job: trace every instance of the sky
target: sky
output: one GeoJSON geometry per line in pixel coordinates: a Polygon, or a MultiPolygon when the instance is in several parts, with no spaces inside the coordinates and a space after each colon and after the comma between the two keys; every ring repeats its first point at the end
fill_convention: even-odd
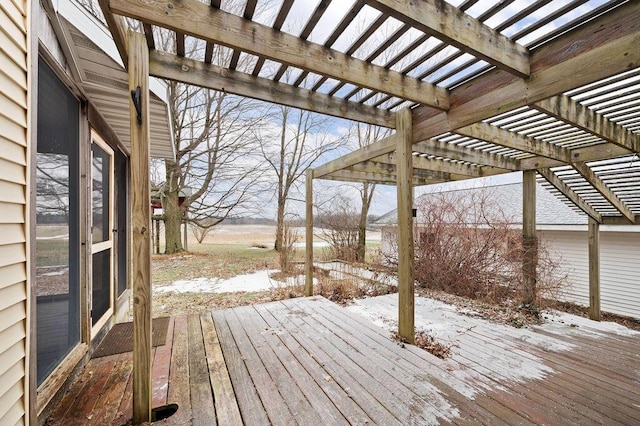
{"type": "MultiPolygon", "coordinates": [[[[323,43],[347,10],[353,5],[354,1],[333,1],[308,39],[317,43],[323,43]]],[[[517,40],[520,44],[526,44],[533,41],[587,11],[606,3],[606,0],[592,0],[568,12],[564,16],[517,40]]],[[[365,5],[361,12],[334,45],[336,49],[344,51],[359,32],[377,17],[379,12],[365,5]]],[[[285,23],[283,30],[297,35],[319,2],[315,0],[301,1],[296,1],[289,17],[285,23]]],[[[395,186],[378,185],[371,207],[370,214],[381,215],[396,208],[397,203],[395,186]]],[[[440,184],[453,189],[509,183],[521,181],[521,173],[510,173],[504,175],[440,184]]],[[[530,24],[567,5],[572,0],[555,0],[535,11],[520,23],[507,28],[504,33],[509,36],[515,34],[530,24]]],[[[530,5],[532,0],[516,0],[485,23],[493,28],[500,24],[508,17],[530,5]]],[[[494,0],[481,0],[476,4],[466,12],[475,18],[495,4],[494,0]]],[[[411,30],[402,37],[390,49],[400,50],[419,37],[420,32],[411,30]]],[[[399,27],[401,23],[394,20],[388,20],[386,25],[382,27],[379,33],[387,34],[399,27]]],[[[292,202],[291,209],[295,212],[303,212],[304,204],[292,202]]],[[[430,46],[425,45],[421,50],[410,56],[409,60],[416,57],[430,46]]],[[[416,197],[425,192],[427,187],[420,187],[415,190],[416,197]]],[[[324,189],[324,185],[330,187],[337,184],[325,182],[315,184],[324,189]]],[[[450,0],[450,3],[457,7],[464,0],[450,0]]],[[[266,25],[271,22],[265,15],[261,18],[266,25]]],[[[457,66],[458,62],[452,62],[451,67],[457,66]]],[[[271,3],[280,4],[279,0],[271,3]]],[[[336,124],[336,128],[343,125],[336,124]]],[[[442,73],[448,72],[445,68],[442,73]]],[[[337,124],[341,121],[336,119],[337,124]]]]}
{"type": "MultiPolygon", "coordinates": [[[[354,4],[356,0],[336,0],[331,2],[328,8],[311,33],[308,40],[316,43],[323,44],[349,8],[354,4]]],[[[366,27],[381,13],[369,6],[365,6],[331,47],[344,52],[366,27]]],[[[281,30],[298,36],[321,0],[296,0],[281,30]]],[[[518,43],[525,45],[574,18],[606,2],[608,0],[588,0],[582,5],[567,12],[564,16],[517,40],[518,43]]],[[[507,28],[502,32],[510,37],[537,20],[569,4],[572,0],[553,0],[518,23],[507,28]]],[[[395,187],[378,185],[371,207],[370,214],[381,215],[395,208],[397,203],[395,187]]],[[[359,49],[353,55],[359,58],[365,58],[387,36],[403,24],[395,19],[388,19],[382,27],[359,49]]],[[[253,20],[262,24],[271,25],[283,0],[259,0],[253,20]]],[[[423,34],[419,31],[410,29],[373,62],[382,65],[396,52],[407,46],[423,34]]],[[[494,28],[508,18],[531,4],[531,0],[516,0],[484,23],[494,28]]],[[[482,180],[473,180],[448,184],[455,188],[512,182],[520,180],[520,173],[515,173],[482,180]]],[[[333,182],[324,181],[316,183],[316,191],[347,194],[356,197],[357,191],[333,182]]],[[[399,70],[439,43],[439,41],[431,39],[391,69],[399,70]]],[[[475,18],[497,3],[493,0],[481,0],[465,12],[475,18]]],[[[294,200],[289,205],[290,212],[302,216],[304,212],[304,203],[295,199],[302,199],[304,194],[294,194],[294,200]]],[[[263,214],[267,217],[275,217],[275,209],[272,195],[265,194],[263,214]]],[[[345,120],[332,118],[333,130],[336,135],[342,134],[351,123],[345,120]]],[[[272,77],[280,66],[268,60],[259,74],[264,77],[272,77]]],[[[222,1],[222,8],[235,13],[240,13],[236,9],[244,7],[245,1],[228,1],[222,1]]],[[[441,70],[440,75],[470,58],[463,56],[441,70]]],[[[285,75],[282,80],[295,81],[302,70],[291,69],[290,73],[285,75]]],[[[319,77],[311,75],[302,85],[311,88],[319,77]]],[[[441,52],[439,60],[455,52],[455,48],[447,48],[441,52]]],[[[326,92],[335,85],[335,81],[330,80],[318,91],[326,92]]],[[[336,94],[339,96],[349,92],[353,86],[347,85],[336,94]]],[[[464,0],[447,0],[451,5],[458,6],[464,0]]],[[[424,188],[416,188],[416,197],[424,192],[424,188]]],[[[322,162],[330,161],[333,156],[326,156],[322,162]]],[[[248,55],[247,62],[250,69],[252,58],[248,55]]],[[[365,95],[369,91],[365,89],[360,94],[365,95]]],[[[419,67],[414,73],[421,72],[419,67]]],[[[429,78],[438,78],[437,74],[429,78]]]]}

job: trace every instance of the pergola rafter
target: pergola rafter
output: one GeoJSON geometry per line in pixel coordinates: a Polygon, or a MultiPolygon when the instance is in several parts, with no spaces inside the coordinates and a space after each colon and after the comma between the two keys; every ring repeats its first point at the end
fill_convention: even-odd
{"type": "Polygon", "coordinates": [[[520,160],[492,153],[451,144],[435,139],[430,140],[413,144],[413,150],[418,153],[436,157],[440,157],[479,165],[483,165],[513,171],[521,170],[520,160]]]}
{"type": "Polygon", "coordinates": [[[150,74],[156,77],[182,82],[214,90],[221,91],[274,103],[317,112],[384,127],[391,127],[395,125],[395,113],[344,100],[317,92],[264,78],[182,57],[168,53],[156,51],[152,51],[150,55],[150,74]]]}
{"type": "Polygon", "coordinates": [[[354,84],[381,91],[439,109],[449,108],[448,92],[444,89],[416,79],[406,79],[399,73],[380,67],[333,49],[328,48],[251,21],[230,13],[206,5],[197,0],[183,0],[179,3],[147,2],[139,0],[110,0],[111,11],[133,18],[207,41],[213,42],[249,53],[262,56],[280,63],[309,71],[313,71],[354,84]]]}
{"type": "MultiPolygon", "coordinates": [[[[532,13],[558,0],[538,0],[521,10],[511,10],[509,2],[498,2],[471,15],[469,11],[482,5],[471,0],[457,8],[442,0],[403,1],[397,0],[359,0],[337,13],[339,2],[321,1],[294,34],[283,31],[297,0],[283,0],[270,25],[256,22],[258,1],[245,0],[234,14],[225,10],[223,1],[98,0],[123,62],[129,68],[125,17],[141,21],[151,75],[360,122],[396,129],[395,134],[308,171],[307,178],[388,184],[398,186],[399,238],[400,335],[410,341],[413,337],[413,301],[411,212],[414,186],[523,171],[524,189],[523,242],[527,247],[523,269],[530,294],[535,288],[535,181],[535,171],[558,192],[590,217],[591,263],[596,262],[598,224],[640,224],[640,195],[633,185],[638,185],[638,166],[631,166],[640,148],[640,94],[640,1],[605,0],[596,7],[579,0],[558,3],[544,17],[532,13]],[[172,52],[161,51],[152,38],[156,27],[175,32],[176,49],[172,52]],[[325,40],[313,40],[318,21],[332,15],[336,25],[325,40]],[[360,18],[367,6],[379,11],[355,29],[350,23],[360,18]],[[191,53],[185,43],[193,37],[206,47],[191,53]],[[212,55],[218,45],[230,49],[225,60],[212,55]],[[251,55],[249,66],[240,63],[241,55],[251,55]],[[395,19],[397,26],[386,26],[395,19]]],[[[307,273],[312,273],[312,246],[307,242],[307,273]]],[[[593,298],[597,296],[598,281],[595,275],[590,279],[593,298]]],[[[307,277],[306,293],[312,292],[312,281],[307,277]]],[[[307,224],[307,238],[312,238],[312,226],[307,224]]],[[[312,193],[312,182],[307,182],[308,198],[312,193]]]]}
{"type": "Polygon", "coordinates": [[[571,162],[571,154],[570,150],[557,145],[551,144],[513,132],[508,131],[486,123],[481,122],[475,124],[456,129],[455,133],[509,148],[532,154],[549,158],[567,163],[571,162]]]}
{"type": "Polygon", "coordinates": [[[517,44],[508,38],[484,24],[443,1],[439,2],[434,1],[412,2],[393,0],[376,0],[368,2],[370,5],[401,21],[408,22],[425,33],[433,35],[446,42],[462,50],[520,77],[528,77],[530,72],[527,49],[517,44]]]}
{"type": "Polygon", "coordinates": [[[634,152],[640,152],[640,136],[635,134],[621,126],[611,122],[604,116],[586,107],[566,96],[555,96],[533,104],[533,107],[548,114],[558,118],[571,125],[584,130],[608,142],[625,148],[634,152]]]}
{"type": "Polygon", "coordinates": [[[635,215],[615,193],[607,185],[585,162],[578,162],[573,164],[574,169],[588,182],[617,210],[633,224],[635,221],[635,215]]]}
{"type": "Polygon", "coordinates": [[[592,207],[578,194],[573,190],[549,168],[542,168],[537,170],[538,173],[555,188],[574,204],[590,217],[599,223],[602,223],[602,215],[599,213],[592,207]]]}

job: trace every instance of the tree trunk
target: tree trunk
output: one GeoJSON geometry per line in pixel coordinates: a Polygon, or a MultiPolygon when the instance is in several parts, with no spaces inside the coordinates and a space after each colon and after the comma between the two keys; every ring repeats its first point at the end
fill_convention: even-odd
{"type": "Polygon", "coordinates": [[[163,205],[165,225],[165,254],[172,254],[182,252],[183,250],[181,234],[181,226],[183,213],[182,209],[179,205],[179,190],[177,173],[174,172],[173,163],[167,161],[166,165],[167,183],[167,187],[163,199],[163,205]]]}
{"type": "Polygon", "coordinates": [[[375,185],[370,185],[369,183],[365,182],[362,189],[361,196],[361,208],[359,221],[358,238],[356,253],[356,261],[361,262],[365,262],[366,250],[366,236],[367,220],[368,214],[375,189],[375,185]]]}
{"type": "Polygon", "coordinates": [[[277,211],[277,224],[275,240],[274,249],[279,252],[281,251],[282,247],[284,232],[285,207],[285,200],[278,200],[277,211]]]}
{"type": "Polygon", "coordinates": [[[360,214],[358,234],[358,239],[356,253],[356,262],[365,262],[366,246],[366,237],[367,219],[367,215],[368,211],[363,208],[360,214]]]}

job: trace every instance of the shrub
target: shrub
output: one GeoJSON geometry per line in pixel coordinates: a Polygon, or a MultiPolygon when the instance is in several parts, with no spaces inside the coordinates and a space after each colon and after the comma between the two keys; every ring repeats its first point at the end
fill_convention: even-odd
{"type": "MultiPolygon", "coordinates": [[[[441,290],[461,296],[493,302],[500,302],[508,300],[521,300],[523,288],[522,249],[521,230],[513,227],[513,219],[505,216],[497,201],[492,198],[490,190],[485,189],[462,195],[454,192],[434,194],[422,197],[417,207],[419,212],[414,229],[415,259],[415,278],[419,285],[428,289],[441,290]]],[[[568,274],[562,270],[560,256],[552,256],[545,243],[538,243],[537,286],[537,303],[541,303],[543,299],[555,299],[568,274]]],[[[390,258],[391,264],[395,263],[395,259],[390,258]]]]}

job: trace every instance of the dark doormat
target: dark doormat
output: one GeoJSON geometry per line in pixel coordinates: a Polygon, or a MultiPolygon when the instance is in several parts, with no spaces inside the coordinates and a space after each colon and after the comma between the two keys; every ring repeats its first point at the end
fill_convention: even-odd
{"type": "MultiPolygon", "coordinates": [[[[104,338],[90,358],[96,358],[133,351],[133,322],[127,322],[114,325],[104,338]]],[[[169,317],[156,318],[152,320],[152,347],[160,346],[165,344],[169,321],[169,317]]]]}

